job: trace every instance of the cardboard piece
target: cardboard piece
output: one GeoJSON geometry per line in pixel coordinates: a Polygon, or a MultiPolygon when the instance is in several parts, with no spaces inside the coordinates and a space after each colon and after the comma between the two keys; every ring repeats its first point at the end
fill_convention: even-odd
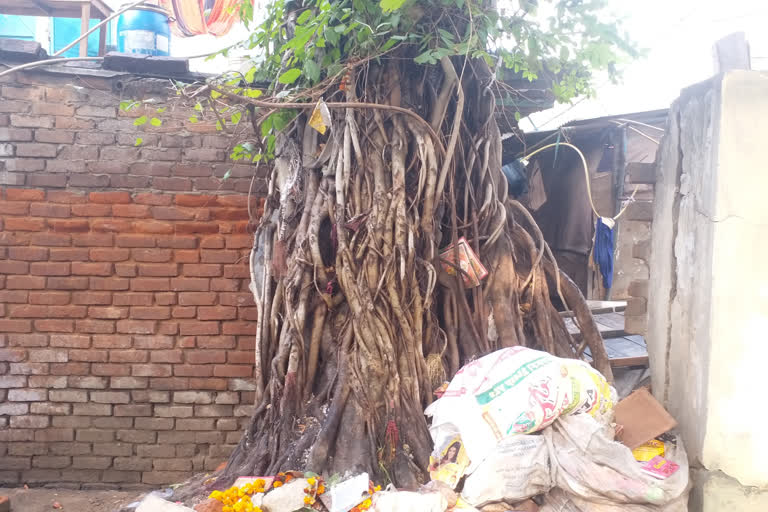
{"type": "Polygon", "coordinates": [[[615,423],[623,427],[617,439],[630,448],[634,449],[677,426],[677,422],[651,394],[646,388],[640,388],[618,403],[615,408],[615,423]]]}

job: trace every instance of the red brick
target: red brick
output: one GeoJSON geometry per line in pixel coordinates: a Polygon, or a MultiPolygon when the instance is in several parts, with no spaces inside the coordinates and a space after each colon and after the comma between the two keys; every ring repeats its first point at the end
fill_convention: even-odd
{"type": "Polygon", "coordinates": [[[108,358],[108,352],[104,350],[92,350],[84,349],[82,350],[72,349],[68,351],[70,361],[85,362],[94,362],[99,363],[106,362],[108,358]]]}
{"type": "Polygon", "coordinates": [[[219,232],[219,223],[193,222],[179,222],[175,224],[175,232],[179,234],[210,234],[219,232]]]}
{"type": "Polygon", "coordinates": [[[57,305],[65,305],[70,303],[70,292],[61,292],[48,291],[44,292],[30,292],[29,295],[28,300],[30,304],[57,305]]]}
{"type": "Polygon", "coordinates": [[[30,215],[36,217],[46,217],[67,218],[70,214],[70,206],[65,204],[35,203],[30,204],[30,215]]]}
{"type": "Polygon", "coordinates": [[[71,235],[54,233],[34,233],[29,240],[32,245],[49,246],[58,247],[69,246],[71,242],[71,235]]]}
{"type": "Polygon", "coordinates": [[[115,321],[95,320],[86,319],[84,320],[78,320],[76,323],[77,331],[82,333],[103,334],[110,334],[115,332],[115,321]]]}
{"type": "MultiPolygon", "coordinates": [[[[146,163],[142,162],[138,162],[131,165],[129,173],[135,175],[156,176],[170,176],[172,167],[172,163],[160,162],[150,162],[146,163]]],[[[152,187],[155,188],[165,188],[163,187],[152,187]]]]}
{"type": "Polygon", "coordinates": [[[46,347],[48,344],[48,336],[43,334],[8,334],[7,339],[10,347],[46,347]]]}
{"type": "Polygon", "coordinates": [[[20,218],[6,217],[4,229],[7,231],[43,231],[46,227],[46,220],[41,218],[20,218]]]}
{"type": "Polygon", "coordinates": [[[172,292],[164,292],[162,293],[156,293],[155,296],[156,304],[162,306],[175,305],[177,300],[177,294],[172,292]]]}
{"type": "Polygon", "coordinates": [[[26,262],[20,261],[9,261],[0,261],[0,274],[27,274],[29,271],[30,264],[26,262]]]}
{"type": "Polygon", "coordinates": [[[130,316],[132,319],[155,320],[170,319],[170,308],[166,306],[161,306],[143,307],[140,306],[136,307],[131,307],[130,316]]]}
{"type": "Polygon", "coordinates": [[[226,237],[226,245],[227,249],[249,249],[253,246],[254,242],[253,236],[247,235],[234,235],[226,237]]]}
{"type": "Polygon", "coordinates": [[[13,202],[0,202],[0,214],[5,215],[29,215],[29,203],[17,201],[13,202]]]}
{"type": "Polygon", "coordinates": [[[50,332],[59,332],[70,333],[74,332],[74,322],[70,320],[56,319],[42,319],[34,321],[34,326],[37,331],[50,332]]]}
{"type": "Polygon", "coordinates": [[[89,277],[90,289],[105,291],[103,290],[121,291],[129,289],[129,280],[124,278],[116,277],[111,277],[107,278],[103,277],[89,277]]]}
{"type": "Polygon", "coordinates": [[[171,349],[174,345],[174,338],[170,336],[134,336],[134,348],[141,349],[151,349],[155,350],[160,349],[171,349]]]}
{"type": "Polygon", "coordinates": [[[144,204],[154,206],[163,206],[170,205],[172,201],[173,197],[172,195],[163,194],[147,193],[139,193],[134,196],[134,202],[138,204],[144,204]]]}
{"type": "Polygon", "coordinates": [[[171,237],[162,238],[158,240],[158,247],[164,248],[181,249],[193,249],[197,248],[198,242],[196,236],[175,235],[171,237]]]}
{"type": "Polygon", "coordinates": [[[93,263],[73,262],[71,265],[71,271],[73,275],[102,276],[108,276],[112,275],[112,264],[107,262],[101,263],[93,263]]]}
{"type": "Polygon", "coordinates": [[[35,261],[45,261],[48,257],[48,249],[40,247],[9,247],[8,252],[8,257],[12,260],[35,261]]]}
{"type": "Polygon", "coordinates": [[[240,307],[245,306],[254,306],[253,294],[250,292],[242,292],[238,293],[222,293],[219,295],[220,305],[236,306],[240,307]]]}
{"type": "Polygon", "coordinates": [[[137,276],[137,265],[134,263],[116,263],[115,266],[115,272],[118,276],[123,277],[133,277],[137,276]]]}
{"type": "Polygon", "coordinates": [[[86,202],[86,198],[83,193],[66,191],[47,191],[46,198],[49,202],[69,204],[80,204],[86,202]]]}
{"type": "Polygon", "coordinates": [[[120,294],[116,294],[114,298],[114,304],[118,306],[147,306],[152,304],[153,296],[151,293],[122,293],[120,294]]]}
{"type": "Polygon", "coordinates": [[[149,206],[145,205],[129,204],[116,204],[112,206],[113,215],[116,217],[144,218],[149,216],[149,206]]]}
{"type": "Polygon", "coordinates": [[[230,265],[224,266],[224,277],[231,279],[246,279],[250,277],[250,273],[248,265],[243,264],[241,265],[230,265]]]}
{"type": "Polygon", "coordinates": [[[242,320],[254,321],[258,320],[258,307],[240,307],[238,310],[239,315],[239,319],[242,320]]]}
{"type": "Polygon", "coordinates": [[[73,235],[73,245],[77,246],[94,247],[109,247],[113,245],[113,235],[110,233],[88,233],[84,234],[77,234],[73,235]]]}
{"type": "Polygon", "coordinates": [[[11,201],[42,201],[45,197],[45,191],[41,190],[33,189],[8,188],[6,191],[6,200],[11,201]]]}
{"type": "Polygon", "coordinates": [[[13,275],[9,275],[6,280],[6,284],[5,285],[7,289],[19,289],[26,290],[45,289],[45,277],[13,275]]]}
{"type": "Polygon", "coordinates": [[[253,351],[231,351],[227,353],[227,363],[236,364],[254,364],[254,355],[253,351]]]}
{"type": "Polygon", "coordinates": [[[198,320],[229,320],[237,318],[237,312],[236,308],[229,306],[202,306],[198,308],[198,320]]]}
{"type": "Polygon", "coordinates": [[[115,191],[109,192],[93,192],[89,193],[89,200],[94,203],[115,204],[127,204],[131,203],[131,196],[129,192],[115,191]]]}
{"type": "Polygon", "coordinates": [[[149,263],[161,263],[171,261],[172,253],[170,249],[134,249],[131,251],[133,260],[138,262],[149,263]]]}
{"type": "Polygon", "coordinates": [[[111,215],[112,209],[112,205],[108,204],[98,204],[91,203],[87,204],[76,204],[71,206],[71,212],[73,216],[92,217],[107,217],[111,215]]]}
{"type": "Polygon", "coordinates": [[[49,277],[47,280],[47,286],[49,289],[62,290],[84,290],[89,288],[89,281],[87,277],[49,277]]]}
{"type": "Polygon", "coordinates": [[[159,234],[171,234],[174,232],[174,228],[172,224],[167,222],[162,222],[151,220],[133,221],[132,227],[133,231],[140,233],[159,234]]]}
{"type": "Polygon", "coordinates": [[[70,442],[74,440],[74,431],[70,428],[50,428],[48,429],[39,429],[34,432],[34,440],[40,442],[70,442]]]}
{"type": "Polygon", "coordinates": [[[30,272],[32,275],[53,276],[68,276],[71,272],[71,264],[68,262],[36,262],[31,264],[30,268],[30,272]]]}
{"type": "Polygon", "coordinates": [[[59,219],[53,219],[48,221],[50,228],[55,232],[76,232],[80,233],[89,231],[89,224],[87,220],[83,219],[69,219],[65,220],[59,219]]]}
{"type": "Polygon", "coordinates": [[[174,260],[178,263],[199,263],[199,252],[195,250],[176,250],[173,255],[174,260]]]}
{"type": "Polygon", "coordinates": [[[116,335],[96,335],[92,336],[93,346],[96,348],[112,348],[116,349],[121,348],[130,348],[132,344],[132,338],[128,335],[116,335]]]}
{"type": "Polygon", "coordinates": [[[145,291],[164,291],[169,289],[169,279],[157,277],[148,278],[143,278],[131,279],[131,290],[140,292],[145,291]]]}
{"type": "Polygon", "coordinates": [[[131,368],[131,375],[137,377],[170,377],[172,374],[172,366],[168,364],[134,364],[131,368]]]}
{"type": "Polygon", "coordinates": [[[128,247],[132,248],[147,247],[155,247],[157,240],[155,237],[143,235],[118,235],[116,238],[116,243],[118,247],[128,247]]]}
{"type": "Polygon", "coordinates": [[[69,305],[14,305],[10,307],[9,316],[19,318],[83,318],[86,314],[86,310],[85,306],[69,305]]]}
{"type": "MultiPolygon", "coordinates": [[[[48,103],[36,102],[32,104],[32,114],[64,116],[73,116],[75,112],[74,107],[60,103],[48,103]]],[[[68,141],[56,141],[59,142],[65,143],[68,141]]],[[[69,139],[69,143],[73,142],[69,139]]]]}
{"type": "Polygon", "coordinates": [[[178,322],[174,321],[161,321],[159,325],[158,332],[159,334],[168,335],[178,335],[179,329],[178,322]]]}
{"type": "MultiPolygon", "coordinates": [[[[70,362],[66,363],[50,363],[50,375],[64,375],[68,376],[70,380],[76,376],[86,377],[90,374],[89,367],[89,363],[85,362],[70,362]]],[[[69,384],[71,388],[73,384],[69,384]]]]}
{"type": "Polygon", "coordinates": [[[186,362],[190,364],[200,364],[223,363],[226,361],[226,353],[219,350],[195,350],[195,351],[186,351],[186,362]]]}
{"type": "Polygon", "coordinates": [[[216,365],[214,368],[214,376],[231,378],[236,377],[252,377],[254,372],[253,365],[240,365],[228,364],[226,365],[216,365]]]}
{"type": "Polygon", "coordinates": [[[8,320],[0,319],[0,332],[8,333],[11,332],[32,332],[32,322],[29,320],[8,320]]]}
{"type": "Polygon", "coordinates": [[[130,375],[130,367],[124,364],[93,363],[91,366],[91,374],[96,375],[114,377],[126,377],[130,375]]]}
{"type": "Polygon", "coordinates": [[[218,220],[249,220],[249,214],[247,209],[228,209],[216,208],[212,210],[212,215],[213,219],[218,220]]]}
{"type": "Polygon", "coordinates": [[[170,283],[171,287],[170,289],[174,291],[208,291],[210,286],[209,283],[209,279],[195,278],[172,278],[170,283]]]}
{"type": "Polygon", "coordinates": [[[128,308],[112,307],[96,307],[92,306],[88,308],[88,317],[96,319],[122,319],[128,317],[128,308]]]}
{"type": "Polygon", "coordinates": [[[132,221],[117,219],[107,218],[109,219],[94,219],[91,223],[91,227],[93,231],[102,232],[123,232],[130,231],[132,227],[132,221]]]}
{"type": "Polygon", "coordinates": [[[112,301],[112,294],[108,292],[82,291],[84,292],[72,292],[72,304],[95,305],[109,305],[112,301]]]}
{"type": "Polygon", "coordinates": [[[89,256],[92,261],[103,262],[115,262],[127,260],[130,256],[130,252],[128,249],[106,248],[95,248],[89,250],[89,256]]]}
{"type": "MultiPolygon", "coordinates": [[[[112,377],[110,380],[110,388],[115,389],[138,389],[147,388],[148,384],[148,379],[145,377],[112,377]]],[[[118,413],[117,409],[115,412],[118,413]]]]}
{"type": "Polygon", "coordinates": [[[256,327],[255,323],[251,322],[224,322],[223,325],[223,334],[228,335],[256,335],[256,327]]]}
{"type": "Polygon", "coordinates": [[[197,347],[204,349],[232,349],[236,347],[236,341],[234,336],[197,336],[197,347]]]}
{"type": "Polygon", "coordinates": [[[54,248],[49,250],[49,254],[48,259],[51,261],[83,261],[88,260],[88,248],[54,248]]]}
{"type": "MultiPolygon", "coordinates": [[[[154,264],[148,263],[146,264],[139,265],[138,271],[140,276],[159,277],[168,277],[177,276],[179,267],[177,263],[168,263],[164,264],[158,263],[154,264]]],[[[168,289],[167,285],[165,289],[168,289]]]]}
{"type": "Polygon", "coordinates": [[[215,264],[184,264],[182,270],[182,275],[190,277],[218,277],[222,275],[222,266],[215,264]]]}
{"type": "MultiPolygon", "coordinates": [[[[110,187],[115,188],[124,188],[135,189],[148,188],[150,185],[150,178],[146,177],[126,175],[114,175],[110,177],[110,187]]],[[[123,168],[127,170],[127,167],[123,168]]]]}
{"type": "Polygon", "coordinates": [[[0,304],[27,303],[29,299],[29,292],[22,290],[0,290],[0,304]]]}
{"type": "Polygon", "coordinates": [[[153,334],[156,330],[156,325],[154,321],[136,320],[119,320],[117,323],[117,333],[140,334],[153,334]]]}
{"type": "Polygon", "coordinates": [[[182,362],[182,355],[181,351],[177,350],[154,350],[150,352],[150,361],[153,363],[164,363],[177,364],[182,362]]]}
{"type": "Polygon", "coordinates": [[[215,304],[216,298],[216,293],[210,292],[183,292],[179,294],[179,304],[186,306],[209,305],[215,304]]]}
{"type": "Polygon", "coordinates": [[[179,322],[180,331],[182,335],[218,335],[220,330],[220,326],[218,322],[181,321],[183,322],[179,322]]]}
{"type": "Polygon", "coordinates": [[[168,378],[152,378],[150,381],[150,388],[156,390],[184,390],[189,389],[189,379],[182,377],[170,377],[168,378]]]}

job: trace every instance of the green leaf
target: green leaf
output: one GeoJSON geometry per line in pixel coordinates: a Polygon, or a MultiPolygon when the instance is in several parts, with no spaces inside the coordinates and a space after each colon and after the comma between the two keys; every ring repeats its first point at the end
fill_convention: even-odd
{"type": "Polygon", "coordinates": [[[414,58],[414,61],[418,64],[435,63],[437,59],[434,59],[432,55],[431,50],[428,50],[414,58]]]}
{"type": "Polygon", "coordinates": [[[198,122],[198,118],[195,116],[191,116],[190,118],[189,116],[189,120],[192,124],[196,124],[198,122]]]}
{"type": "Polygon", "coordinates": [[[150,124],[155,127],[158,127],[162,125],[162,121],[159,119],[155,117],[152,117],[150,121],[150,124]]]}
{"type": "Polygon", "coordinates": [[[301,75],[301,70],[297,68],[293,68],[286,71],[279,76],[278,81],[283,84],[291,84],[295,82],[301,75]]]}
{"type": "Polygon", "coordinates": [[[311,10],[310,9],[306,9],[299,15],[296,21],[297,25],[302,25],[306,23],[312,15],[313,14],[311,10]]]}
{"type": "Polygon", "coordinates": [[[210,94],[211,98],[216,99],[222,96],[223,95],[219,92],[215,90],[211,90],[211,92],[210,94]]]}
{"type": "Polygon", "coordinates": [[[134,120],[134,126],[140,126],[146,124],[147,120],[147,116],[144,115],[134,120]]]}
{"type": "Polygon", "coordinates": [[[309,59],[304,62],[304,71],[309,80],[314,83],[319,79],[321,72],[320,66],[312,59],[309,59]]]}
{"type": "Polygon", "coordinates": [[[216,130],[219,131],[223,130],[223,127],[221,121],[217,121],[216,126],[216,130]]]}
{"type": "Polygon", "coordinates": [[[406,0],[380,0],[380,6],[383,11],[387,13],[397,10],[403,6],[406,0]]]}
{"type": "Polygon", "coordinates": [[[162,107],[157,109],[157,113],[164,113],[167,109],[167,107],[162,107]]]}
{"type": "Polygon", "coordinates": [[[134,146],[140,146],[143,142],[143,138],[139,137],[138,137],[135,142],[134,146]]]}
{"type": "Polygon", "coordinates": [[[129,111],[136,107],[139,103],[140,102],[134,101],[121,101],[119,105],[120,110],[125,111],[129,111]]]}
{"type": "Polygon", "coordinates": [[[235,125],[237,125],[240,121],[242,114],[241,112],[236,112],[232,114],[231,119],[231,123],[235,125]]]}
{"type": "Polygon", "coordinates": [[[194,107],[194,110],[198,111],[202,111],[203,109],[201,103],[198,102],[194,107]]]}
{"type": "Polygon", "coordinates": [[[248,83],[252,83],[254,80],[256,72],[256,68],[252,66],[245,74],[245,81],[248,83]]]}
{"type": "Polygon", "coordinates": [[[222,178],[222,180],[226,180],[230,177],[231,173],[231,169],[228,169],[225,173],[222,178]]]}
{"type": "Polygon", "coordinates": [[[380,49],[381,52],[385,52],[391,48],[400,41],[393,38],[390,38],[380,49]]]}
{"type": "Polygon", "coordinates": [[[257,98],[261,96],[263,94],[261,90],[255,89],[247,89],[244,91],[244,95],[249,98],[257,98]]]}

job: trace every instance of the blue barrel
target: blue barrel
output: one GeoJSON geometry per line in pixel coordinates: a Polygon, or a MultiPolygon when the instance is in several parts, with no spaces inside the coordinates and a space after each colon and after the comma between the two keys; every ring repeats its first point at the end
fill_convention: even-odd
{"type": "Polygon", "coordinates": [[[164,9],[153,6],[138,6],[127,11],[119,16],[117,24],[117,44],[119,52],[130,53],[136,53],[155,56],[169,56],[170,44],[170,37],[169,16],[164,9]]]}

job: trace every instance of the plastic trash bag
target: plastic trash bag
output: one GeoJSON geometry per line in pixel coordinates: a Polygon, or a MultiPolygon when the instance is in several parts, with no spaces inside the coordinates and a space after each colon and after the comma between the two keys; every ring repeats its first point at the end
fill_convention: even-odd
{"type": "Polygon", "coordinates": [[[681,440],[667,444],[666,458],[679,465],[679,470],[665,480],[658,480],[642,472],[630,449],[623,444],[613,441],[613,429],[609,426],[604,426],[587,415],[576,415],[561,418],[541,434],[547,442],[553,484],[563,493],[552,491],[547,508],[541,510],[551,512],[611,512],[628,511],[647,512],[656,510],[668,512],[686,511],[689,472],[687,458],[681,440]]]}
{"type": "Polygon", "coordinates": [[[549,453],[546,440],[540,435],[518,435],[502,440],[492,454],[485,459],[472,474],[466,478],[461,495],[465,501],[476,507],[481,507],[492,502],[518,502],[549,491],[552,486],[549,464],[549,453]]]}
{"type": "Polygon", "coordinates": [[[603,376],[583,361],[558,358],[548,353],[521,347],[511,347],[494,352],[466,365],[455,375],[442,396],[426,409],[425,414],[433,417],[430,432],[436,448],[432,458],[432,463],[442,461],[443,453],[458,435],[469,461],[466,473],[474,471],[485,458],[493,452],[498,442],[511,435],[532,433],[542,429],[562,415],[579,413],[602,414],[612,409],[615,393],[603,376]]]}

